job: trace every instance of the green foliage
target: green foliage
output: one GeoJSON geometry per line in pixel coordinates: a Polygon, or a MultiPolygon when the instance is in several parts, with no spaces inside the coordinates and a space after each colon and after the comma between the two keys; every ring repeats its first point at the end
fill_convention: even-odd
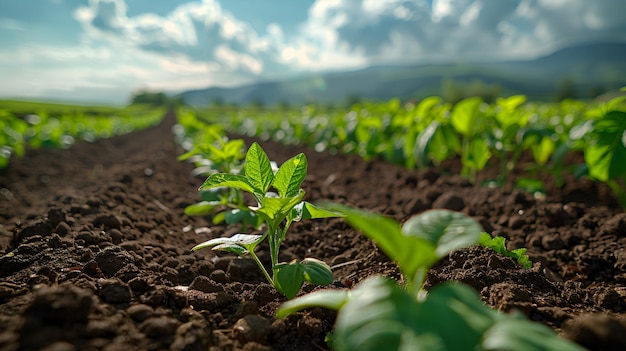
{"type": "Polygon", "coordinates": [[[169,96],[163,92],[138,91],[131,98],[131,104],[135,104],[157,106],[170,106],[168,107],[179,106],[183,104],[182,97],[175,98],[169,96]]]}
{"type": "Polygon", "coordinates": [[[591,177],[606,182],[612,179],[618,179],[626,174],[626,139],[626,112],[618,111],[610,111],[601,118],[593,121],[593,127],[590,136],[590,140],[589,144],[585,150],[585,159],[589,168],[589,173],[591,177]]]}
{"type": "Polygon", "coordinates": [[[324,290],[317,291],[283,304],[276,315],[282,317],[302,309],[301,300],[309,307],[324,307],[339,311],[333,335],[333,345],[336,350],[464,350],[469,349],[492,350],[544,350],[583,351],[581,347],[560,338],[547,326],[529,321],[521,315],[509,315],[498,312],[484,305],[475,291],[466,285],[455,283],[445,283],[431,289],[423,299],[417,299],[402,289],[390,278],[374,277],[365,280],[350,291],[324,290]]]}
{"type": "MultiPolygon", "coordinates": [[[[237,178],[243,169],[245,154],[245,144],[243,139],[228,139],[221,127],[214,125],[208,125],[198,120],[195,114],[188,110],[180,109],[178,114],[179,128],[175,128],[176,138],[183,147],[187,147],[188,151],[178,157],[179,160],[192,162],[196,165],[195,174],[208,176],[212,174],[221,173],[233,179],[237,178]]],[[[261,225],[262,219],[249,209],[244,200],[242,190],[238,187],[231,187],[227,188],[211,188],[200,191],[201,201],[185,208],[185,214],[190,215],[206,216],[211,215],[213,224],[225,222],[229,224],[240,223],[245,228],[249,227],[257,228],[261,225]]]]}
{"type": "Polygon", "coordinates": [[[336,204],[327,204],[325,207],[344,215],[349,224],[360,231],[367,237],[374,241],[383,252],[397,263],[405,278],[408,289],[417,294],[422,288],[428,269],[440,259],[452,251],[478,243],[482,230],[480,226],[471,218],[461,213],[445,210],[430,210],[409,219],[402,227],[394,219],[336,204]]]}
{"type": "Polygon", "coordinates": [[[513,250],[507,250],[505,242],[505,238],[497,236],[492,238],[488,233],[483,232],[480,237],[479,242],[480,245],[491,249],[501,255],[512,258],[518,262],[522,266],[526,269],[530,269],[532,266],[532,262],[529,257],[526,253],[526,248],[515,249],[513,250]]]}
{"type": "Polygon", "coordinates": [[[333,346],[337,350],[518,350],[551,350],[582,351],[581,347],[561,338],[546,326],[529,321],[521,315],[504,314],[485,306],[474,289],[459,283],[443,283],[424,293],[422,286],[427,271],[437,260],[451,251],[484,241],[478,223],[463,214],[444,210],[432,210],[413,217],[402,226],[389,218],[337,205],[327,205],[343,213],[350,224],[375,241],[381,249],[398,264],[407,282],[403,289],[392,278],[372,277],[365,280],[351,290],[319,290],[284,303],[277,311],[277,317],[282,318],[301,310],[314,307],[322,307],[339,311],[332,338],[333,346]],[[413,258],[406,254],[410,251],[414,253],[413,258]]]}
{"type": "MultiPolygon", "coordinates": [[[[590,133],[596,125],[602,130],[602,122],[595,122],[612,111],[626,112],[624,96],[619,96],[607,102],[588,102],[565,100],[558,103],[530,103],[524,95],[515,95],[490,102],[479,97],[464,98],[453,105],[433,96],[414,103],[401,104],[397,99],[379,103],[360,101],[347,109],[328,109],[311,105],[299,109],[285,110],[224,109],[199,112],[205,120],[222,125],[231,132],[273,140],[287,144],[306,144],[318,151],[333,153],[355,153],[366,159],[377,157],[408,168],[438,166],[453,158],[459,158],[463,165],[462,175],[475,183],[480,171],[489,165],[499,165],[500,171],[494,183],[503,185],[514,168],[521,178],[537,178],[542,174],[551,174],[557,186],[562,186],[566,175],[586,176],[579,164],[566,164],[567,156],[574,152],[588,153],[590,163],[606,163],[606,146],[591,137],[590,133]],[[524,154],[531,154],[536,163],[522,170],[517,164],[524,154]],[[592,151],[585,151],[593,144],[592,151]]],[[[621,198],[625,181],[619,177],[606,181],[621,198]]],[[[620,148],[607,153],[621,157],[620,148]]]]}
{"type": "Polygon", "coordinates": [[[77,139],[92,142],[99,138],[104,138],[127,133],[154,125],[160,122],[164,116],[166,111],[159,108],[140,106],[134,106],[122,108],[89,106],[79,106],[32,102],[12,101],[0,101],[0,169],[8,166],[11,157],[18,157],[24,154],[26,148],[69,148],[77,139]]]}
{"type": "Polygon", "coordinates": [[[618,196],[623,206],[626,208],[626,161],[626,119],[626,112],[614,110],[607,112],[603,117],[593,121],[591,133],[588,135],[589,143],[585,149],[584,154],[590,177],[599,180],[608,184],[618,196]]]}
{"type": "Polygon", "coordinates": [[[493,101],[496,97],[501,95],[502,87],[497,84],[488,84],[481,80],[477,79],[470,82],[466,82],[449,78],[447,78],[442,81],[440,92],[447,102],[448,101],[455,103],[469,97],[480,97],[488,101],[493,101]]]}
{"type": "Polygon", "coordinates": [[[251,194],[257,200],[257,206],[247,208],[255,215],[261,219],[268,229],[262,235],[236,234],[229,238],[218,238],[207,241],[192,248],[194,250],[211,247],[215,250],[222,250],[235,253],[239,255],[250,254],[261,270],[268,281],[288,298],[293,298],[305,281],[313,284],[324,285],[332,283],[332,273],[329,266],[322,261],[311,258],[307,258],[300,262],[278,263],[278,255],[280,246],[291,224],[304,219],[336,217],[337,213],[322,209],[302,200],[306,193],[300,188],[307,174],[307,160],[304,154],[299,154],[284,162],[275,173],[267,155],[258,143],[253,143],[246,154],[243,174],[217,173],[210,175],[200,187],[200,191],[226,187],[237,189],[251,194]],[[255,253],[255,248],[267,238],[270,250],[272,275],[270,275],[255,253]],[[271,192],[274,188],[278,193],[271,192]]]}

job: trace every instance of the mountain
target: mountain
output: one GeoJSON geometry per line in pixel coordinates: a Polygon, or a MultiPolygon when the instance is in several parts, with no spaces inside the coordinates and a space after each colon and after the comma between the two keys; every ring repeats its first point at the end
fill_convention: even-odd
{"type": "Polygon", "coordinates": [[[524,94],[534,100],[552,100],[559,94],[587,98],[607,90],[626,86],[626,43],[591,43],[562,49],[544,57],[526,61],[510,61],[479,63],[433,64],[406,66],[377,66],[355,71],[315,74],[283,81],[263,82],[230,88],[215,87],[185,92],[179,95],[188,105],[205,106],[218,101],[225,103],[245,104],[258,103],[266,105],[274,105],[283,103],[300,104],[310,102],[340,104],[359,98],[371,100],[386,100],[396,97],[403,99],[420,98],[430,95],[473,94],[480,92],[503,95],[524,94]]]}

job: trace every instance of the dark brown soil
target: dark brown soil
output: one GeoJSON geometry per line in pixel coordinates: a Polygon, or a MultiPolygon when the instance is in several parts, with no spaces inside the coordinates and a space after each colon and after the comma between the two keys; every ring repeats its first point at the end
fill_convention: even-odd
{"type": "MultiPolygon", "coordinates": [[[[168,115],[162,124],[151,129],[90,144],[81,142],[68,150],[30,150],[0,174],[0,350],[325,350],[324,336],[332,330],[335,314],[318,308],[277,321],[272,315],[284,298],[268,285],[251,260],[206,250],[190,253],[189,248],[212,237],[231,235],[240,229],[235,226],[210,226],[210,218],[184,216],[184,207],[198,200],[197,188],[204,179],[191,177],[192,165],[175,161],[181,150],[174,142],[171,131],[175,116],[168,115]]],[[[475,287],[487,304],[504,311],[517,310],[594,350],[626,350],[626,215],[606,187],[585,180],[569,180],[564,188],[551,187],[547,199],[537,199],[523,191],[475,186],[446,170],[410,171],[378,161],[365,162],[354,156],[328,156],[305,148],[261,142],[271,158],[279,163],[301,151],[309,158],[309,175],[304,184],[308,201],[331,200],[386,214],[401,221],[430,208],[447,208],[462,211],[478,219],[488,232],[509,238],[509,248],[527,247],[535,266],[528,271],[482,247],[456,251],[434,268],[429,277],[429,285],[454,278],[475,287]]],[[[281,260],[314,256],[335,267],[335,288],[350,286],[376,273],[398,278],[398,270],[375,246],[339,219],[302,222],[294,225],[281,252],[281,260]]],[[[269,254],[261,247],[259,254],[266,261],[269,254]]]]}

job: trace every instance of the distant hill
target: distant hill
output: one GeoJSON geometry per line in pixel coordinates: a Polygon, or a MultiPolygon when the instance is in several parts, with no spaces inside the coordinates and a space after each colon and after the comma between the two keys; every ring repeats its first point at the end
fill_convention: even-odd
{"type": "Polygon", "coordinates": [[[607,90],[626,86],[626,43],[595,43],[566,48],[544,57],[527,61],[511,61],[480,63],[415,65],[411,66],[377,66],[355,71],[315,74],[283,81],[263,82],[232,88],[211,88],[188,91],[179,95],[186,103],[197,106],[204,106],[219,101],[224,103],[277,105],[281,103],[298,104],[310,102],[340,104],[359,98],[374,100],[387,100],[395,97],[406,99],[449,93],[450,89],[477,86],[496,88],[500,95],[524,94],[535,100],[551,100],[566,88],[568,93],[580,98],[587,98],[607,90]]]}

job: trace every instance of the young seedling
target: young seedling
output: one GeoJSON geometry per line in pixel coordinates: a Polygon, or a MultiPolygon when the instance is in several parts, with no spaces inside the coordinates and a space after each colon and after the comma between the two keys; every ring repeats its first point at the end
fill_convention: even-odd
{"type": "Polygon", "coordinates": [[[507,250],[505,242],[505,238],[498,236],[492,238],[490,234],[483,232],[480,237],[479,242],[480,245],[489,248],[493,250],[497,253],[504,256],[513,258],[515,260],[522,266],[526,269],[530,269],[532,266],[532,262],[529,257],[526,253],[527,249],[526,248],[522,248],[511,250],[507,250]]]}
{"type": "MultiPolygon", "coordinates": [[[[186,207],[185,214],[191,216],[202,216],[213,215],[212,221],[214,225],[224,222],[228,224],[241,223],[244,229],[248,226],[257,228],[262,224],[262,219],[254,214],[245,203],[242,190],[238,188],[211,188],[200,191],[201,201],[186,207]]],[[[243,161],[245,157],[245,145],[242,139],[229,140],[222,135],[209,129],[207,134],[211,135],[212,142],[200,144],[178,158],[180,160],[193,160],[197,167],[194,171],[195,174],[202,174],[209,175],[217,173],[223,173],[240,174],[243,170],[243,161]]]]}
{"type": "Polygon", "coordinates": [[[488,142],[484,135],[485,114],[481,111],[482,99],[478,97],[471,97],[458,102],[453,109],[450,119],[452,125],[462,136],[462,146],[461,159],[463,167],[460,174],[466,177],[473,183],[477,182],[476,181],[477,172],[484,168],[491,157],[488,142]]]}
{"type": "Polygon", "coordinates": [[[425,350],[430,351],[453,350],[518,350],[583,351],[581,347],[561,338],[545,325],[529,321],[520,314],[512,315],[501,313],[486,306],[472,288],[460,283],[444,283],[424,292],[423,286],[428,269],[439,259],[454,250],[479,243],[482,230],[477,222],[463,214],[446,210],[432,210],[411,218],[402,226],[389,218],[333,204],[328,208],[345,214],[348,223],[376,242],[380,249],[397,263],[405,278],[406,284],[402,288],[392,279],[380,277],[368,278],[351,290],[326,289],[317,291],[284,303],[275,314],[280,318],[307,308],[322,307],[338,311],[333,337],[333,347],[337,350],[425,350]]]}
{"type": "Polygon", "coordinates": [[[236,188],[251,194],[257,202],[257,206],[248,208],[263,220],[268,229],[261,235],[236,234],[228,238],[218,238],[207,241],[192,248],[194,250],[211,247],[215,250],[222,250],[235,253],[239,255],[250,254],[255,261],[270,284],[280,291],[288,298],[293,298],[297,293],[305,281],[318,285],[332,284],[333,278],[330,267],[322,261],[312,258],[306,258],[300,262],[294,261],[288,263],[278,262],[279,249],[291,224],[304,219],[339,217],[337,213],[319,208],[302,200],[306,192],[300,187],[307,174],[307,160],[305,155],[301,153],[284,162],[274,174],[271,163],[266,153],[257,143],[253,143],[246,154],[244,170],[244,174],[217,173],[209,176],[200,188],[202,190],[224,187],[236,188]],[[269,245],[271,261],[271,275],[255,253],[255,249],[266,237],[269,245]],[[271,188],[278,192],[270,192],[271,188]]]}

